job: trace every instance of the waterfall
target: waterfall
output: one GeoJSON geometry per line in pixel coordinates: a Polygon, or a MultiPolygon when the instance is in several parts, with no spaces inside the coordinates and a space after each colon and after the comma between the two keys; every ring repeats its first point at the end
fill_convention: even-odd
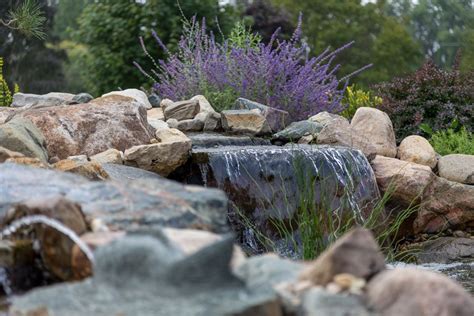
{"type": "Polygon", "coordinates": [[[0,239],[4,239],[14,233],[19,229],[25,226],[29,226],[35,224],[42,224],[50,227],[65,235],[73,241],[81,250],[86,256],[93,266],[94,264],[94,257],[92,252],[88,245],[83,241],[80,238],[75,232],[60,222],[54,219],[47,217],[43,215],[33,215],[29,216],[26,216],[16,220],[2,230],[0,232],[0,239]]]}

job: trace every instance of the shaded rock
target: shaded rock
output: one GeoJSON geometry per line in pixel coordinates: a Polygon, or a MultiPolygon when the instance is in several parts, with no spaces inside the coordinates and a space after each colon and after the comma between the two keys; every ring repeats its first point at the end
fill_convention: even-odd
{"type": "Polygon", "coordinates": [[[66,105],[71,103],[75,95],[67,93],[59,93],[54,92],[43,95],[32,94],[18,93],[14,94],[13,99],[11,106],[12,107],[16,108],[20,107],[25,109],[28,108],[38,108],[54,106],[66,105]]]}
{"type": "Polygon", "coordinates": [[[148,100],[152,107],[155,108],[159,108],[162,100],[158,94],[155,93],[151,93],[153,94],[148,95],[148,100]]]}
{"type": "Polygon", "coordinates": [[[428,166],[433,169],[437,163],[436,153],[430,143],[424,138],[420,136],[416,135],[412,135],[407,137],[403,139],[398,149],[398,153],[397,157],[402,160],[424,165],[428,166]]]}
{"type": "Polygon", "coordinates": [[[72,103],[77,104],[84,104],[89,102],[94,99],[93,96],[87,93],[80,93],[76,95],[72,98],[72,103]]]}
{"type": "Polygon", "coordinates": [[[391,198],[395,200],[404,202],[407,206],[413,202],[420,202],[423,198],[423,193],[436,177],[430,167],[410,162],[402,161],[397,159],[380,156],[377,156],[371,163],[373,169],[380,189],[385,192],[389,190],[392,192],[391,198]]]}
{"type": "Polygon", "coordinates": [[[176,128],[181,131],[186,132],[195,132],[202,131],[204,127],[204,120],[197,117],[202,113],[200,113],[193,119],[188,119],[179,121],[176,128]]]}
{"type": "Polygon", "coordinates": [[[99,163],[100,164],[108,164],[106,163],[115,164],[123,164],[123,152],[120,151],[112,148],[101,153],[91,156],[90,159],[91,161],[95,161],[99,163]]]}
{"type": "Polygon", "coordinates": [[[314,135],[318,133],[322,130],[323,126],[318,123],[308,121],[304,121],[294,122],[287,127],[283,130],[273,135],[272,141],[293,142],[297,142],[302,136],[314,135]]]}
{"type": "Polygon", "coordinates": [[[171,119],[175,119],[178,121],[193,119],[200,111],[200,106],[198,100],[190,100],[186,101],[175,102],[167,106],[163,110],[164,115],[167,120],[171,119]]]}
{"type": "Polygon", "coordinates": [[[44,198],[61,194],[66,198],[81,205],[82,209],[88,218],[100,220],[112,230],[124,230],[142,227],[150,227],[166,226],[178,228],[192,228],[205,229],[217,232],[228,232],[227,219],[227,198],[222,191],[197,187],[187,186],[162,178],[157,175],[153,178],[144,170],[130,171],[134,168],[117,165],[105,165],[107,170],[116,181],[90,181],[78,175],[51,170],[38,169],[4,162],[0,167],[0,183],[9,184],[0,186],[0,219],[15,204],[27,199],[44,198]]]}
{"type": "Polygon", "coordinates": [[[49,154],[63,159],[69,156],[84,154],[91,156],[111,148],[115,148],[122,151],[133,146],[148,143],[152,136],[153,131],[147,122],[145,109],[128,97],[118,96],[111,96],[97,99],[85,104],[52,107],[43,109],[36,109],[23,112],[22,116],[30,119],[37,128],[43,132],[49,154]]]}
{"type": "Polygon", "coordinates": [[[233,109],[238,110],[245,110],[243,109],[251,110],[258,109],[265,118],[271,129],[273,133],[275,133],[285,128],[289,123],[289,112],[285,111],[274,108],[246,99],[242,98],[238,98],[235,103],[233,109]]]}
{"type": "Polygon", "coordinates": [[[269,125],[264,116],[260,114],[258,110],[227,110],[221,112],[221,120],[223,129],[227,132],[239,134],[260,135],[270,134],[271,130],[269,125]]]}
{"type": "Polygon", "coordinates": [[[270,141],[266,139],[258,138],[247,136],[233,136],[225,135],[214,133],[200,133],[188,135],[192,141],[193,147],[204,148],[209,148],[223,146],[243,146],[266,145],[271,145],[270,141]]]}
{"type": "Polygon", "coordinates": [[[474,185],[474,155],[454,154],[441,157],[438,164],[438,171],[440,176],[451,181],[467,184],[471,184],[474,185]]]}
{"type": "Polygon", "coordinates": [[[115,91],[102,95],[102,97],[115,96],[120,96],[132,98],[138,104],[142,106],[147,110],[151,110],[152,106],[149,101],[147,96],[143,91],[136,89],[127,89],[125,90],[119,91],[115,91]]]}
{"type": "MultiPolygon", "coordinates": [[[[79,235],[85,233],[87,228],[84,215],[79,204],[70,201],[60,196],[54,196],[45,198],[33,199],[18,204],[8,211],[7,216],[3,218],[2,225],[4,227],[16,220],[26,216],[35,215],[43,215],[58,221],[79,235]]],[[[70,260],[74,243],[69,237],[51,227],[43,225],[34,225],[35,237],[41,242],[41,257],[47,269],[57,277],[63,280],[69,280],[73,279],[70,260]]]]}
{"type": "Polygon", "coordinates": [[[0,125],[0,142],[1,146],[7,149],[21,153],[28,157],[37,158],[44,162],[48,162],[48,154],[45,148],[45,139],[41,131],[37,128],[29,120],[19,117],[15,117],[7,123],[0,125]]]}
{"type": "Polygon", "coordinates": [[[212,113],[216,113],[216,112],[208,100],[202,95],[197,95],[190,99],[192,101],[198,101],[199,103],[200,108],[200,112],[212,113]]]}
{"type": "Polygon", "coordinates": [[[34,251],[32,242],[28,240],[17,240],[13,241],[7,240],[0,240],[0,266],[3,268],[11,268],[28,265],[33,266],[36,255],[35,251],[34,251]]]}
{"type": "Polygon", "coordinates": [[[178,120],[174,119],[168,119],[166,122],[170,129],[171,128],[177,129],[178,125],[178,120]]]}
{"type": "Polygon", "coordinates": [[[103,164],[102,166],[109,176],[109,180],[114,180],[118,182],[131,180],[150,179],[165,179],[156,173],[137,168],[116,164],[103,164]]]}
{"type": "Polygon", "coordinates": [[[88,159],[87,155],[77,155],[75,156],[71,156],[67,157],[67,160],[73,161],[77,163],[87,163],[89,161],[89,157],[88,159]]]}
{"type": "Polygon", "coordinates": [[[358,108],[352,119],[351,124],[352,129],[361,137],[370,140],[370,143],[375,147],[377,155],[380,155],[388,157],[396,157],[397,151],[395,136],[392,123],[388,115],[382,111],[374,108],[363,107],[358,108]]]}
{"type": "Polygon", "coordinates": [[[411,245],[417,250],[414,253],[418,263],[441,263],[445,264],[464,261],[467,262],[474,262],[474,239],[468,238],[440,237],[433,240],[429,240],[422,243],[411,245]]]}
{"type": "Polygon", "coordinates": [[[349,273],[356,277],[368,280],[381,271],[385,269],[385,260],[371,232],[365,229],[356,228],[343,236],[324,252],[304,270],[300,276],[300,280],[307,280],[316,285],[326,285],[333,280],[336,275],[343,273],[349,273]]]}
{"type": "Polygon", "coordinates": [[[6,148],[0,146],[0,163],[2,163],[6,161],[7,159],[12,158],[21,158],[25,156],[23,154],[18,152],[12,151],[6,148]]]}
{"type": "Polygon", "coordinates": [[[298,315],[305,316],[376,316],[376,314],[371,313],[365,306],[360,298],[354,296],[350,296],[342,294],[332,294],[320,288],[313,288],[304,294],[303,300],[298,315]]]}
{"type": "Polygon", "coordinates": [[[15,108],[7,107],[0,107],[0,124],[2,124],[4,123],[18,112],[19,111],[15,108]]]}
{"type": "Polygon", "coordinates": [[[298,144],[311,144],[315,139],[316,138],[312,135],[307,135],[302,137],[298,140],[298,144]]]}
{"type": "Polygon", "coordinates": [[[103,170],[101,164],[96,161],[78,162],[70,159],[66,159],[58,162],[52,166],[56,169],[65,172],[69,172],[83,176],[88,179],[93,180],[105,180],[109,178],[107,171],[103,170]]]}
{"type": "Polygon", "coordinates": [[[401,269],[387,270],[375,276],[368,285],[367,294],[367,301],[369,306],[377,313],[387,316],[397,316],[401,315],[408,316],[430,315],[431,316],[444,315],[469,316],[474,314],[474,299],[459,285],[445,276],[437,273],[412,268],[410,269],[401,269]]]}
{"type": "Polygon", "coordinates": [[[124,160],[126,165],[134,166],[146,170],[155,172],[163,176],[167,176],[177,168],[185,163],[189,159],[192,144],[190,140],[174,141],[170,142],[136,146],[128,149],[124,152],[124,160]]]}
{"type": "Polygon", "coordinates": [[[5,161],[8,162],[23,165],[29,166],[37,168],[49,169],[50,168],[49,164],[46,163],[37,158],[23,157],[15,157],[13,158],[9,158],[5,161]]]}
{"type": "Polygon", "coordinates": [[[278,316],[282,314],[274,292],[257,290],[247,286],[232,274],[229,268],[229,264],[233,249],[232,239],[227,239],[206,248],[193,255],[188,257],[164,240],[149,236],[128,236],[99,249],[96,254],[96,268],[94,277],[83,282],[35,290],[24,296],[15,299],[11,308],[11,312],[18,315],[25,315],[41,309],[50,314],[65,315],[122,315],[134,314],[146,316],[150,315],[207,315],[211,316],[232,315],[251,316],[249,315],[278,316]]]}
{"type": "Polygon", "coordinates": [[[333,121],[337,121],[343,124],[348,123],[350,122],[345,118],[339,115],[330,113],[323,111],[309,118],[308,121],[318,123],[324,126],[333,121]]]}
{"type": "Polygon", "coordinates": [[[200,112],[200,113],[196,115],[195,120],[198,120],[202,122],[204,131],[214,131],[219,130],[222,128],[221,121],[221,114],[220,114],[216,112],[212,111],[210,112],[200,112]]]}
{"type": "Polygon", "coordinates": [[[414,223],[414,227],[415,233],[433,233],[440,232],[448,228],[455,229],[466,229],[474,227],[474,186],[457,183],[436,176],[434,180],[425,190],[423,196],[423,202],[414,223]]]}

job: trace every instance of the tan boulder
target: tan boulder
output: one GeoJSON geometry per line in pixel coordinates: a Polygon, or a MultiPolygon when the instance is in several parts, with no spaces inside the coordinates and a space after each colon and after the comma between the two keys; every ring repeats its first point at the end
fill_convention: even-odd
{"type": "Polygon", "coordinates": [[[334,114],[323,111],[309,118],[308,120],[314,122],[321,124],[324,126],[333,121],[335,121],[343,123],[349,123],[349,121],[345,118],[339,115],[334,114]]]}
{"type": "Polygon", "coordinates": [[[451,154],[440,158],[438,166],[438,171],[440,176],[448,180],[461,183],[474,185],[474,155],[458,154],[451,154]]]}
{"type": "Polygon", "coordinates": [[[396,141],[392,123],[388,115],[382,111],[374,108],[362,107],[358,108],[351,122],[352,129],[361,137],[371,141],[369,142],[375,147],[377,155],[380,155],[393,158],[396,157],[397,153],[396,141]]]}
{"type": "Polygon", "coordinates": [[[167,120],[171,119],[175,119],[178,121],[193,119],[200,111],[200,106],[198,100],[188,100],[186,101],[175,102],[169,105],[164,108],[164,115],[167,120]]]}
{"type": "Polygon", "coordinates": [[[407,137],[403,139],[399,147],[397,156],[400,160],[407,161],[419,164],[428,166],[433,169],[437,163],[436,153],[430,143],[424,138],[420,136],[416,135],[412,135],[407,137]]]}
{"type": "Polygon", "coordinates": [[[146,117],[146,110],[142,107],[137,105],[133,99],[115,95],[96,99],[86,104],[60,106],[24,111],[21,115],[31,120],[36,127],[41,130],[46,140],[46,147],[51,157],[56,156],[62,159],[72,155],[84,154],[91,156],[111,148],[115,148],[122,151],[133,146],[148,143],[152,136],[153,130],[148,124],[146,117]]]}
{"type": "Polygon", "coordinates": [[[325,251],[302,272],[300,276],[300,280],[310,282],[314,285],[326,285],[335,279],[333,278],[340,274],[347,273],[361,279],[368,280],[377,273],[385,269],[385,260],[371,232],[365,229],[360,228],[356,228],[343,236],[325,251]]]}
{"type": "Polygon", "coordinates": [[[25,157],[11,157],[13,158],[9,158],[4,162],[10,162],[22,165],[24,165],[38,168],[49,169],[50,167],[48,164],[37,158],[25,157]]]}
{"type": "Polygon", "coordinates": [[[167,129],[156,130],[155,136],[159,143],[164,143],[183,142],[189,142],[190,140],[184,133],[177,129],[171,128],[167,129]]]}
{"type": "Polygon", "coordinates": [[[91,180],[105,180],[109,178],[108,173],[102,168],[101,164],[96,161],[79,162],[69,159],[65,159],[53,164],[53,167],[56,169],[64,172],[68,172],[81,175],[91,180]]]}
{"type": "Polygon", "coordinates": [[[165,108],[166,110],[166,107],[174,103],[175,102],[169,99],[164,99],[160,102],[160,106],[164,112],[165,108]]]}
{"type": "Polygon", "coordinates": [[[193,97],[189,100],[195,101],[195,100],[199,102],[200,110],[200,112],[212,113],[216,112],[208,100],[202,95],[197,95],[193,97]]]}
{"type": "Polygon", "coordinates": [[[143,91],[136,89],[125,89],[127,90],[115,91],[102,95],[102,97],[115,96],[120,96],[129,97],[133,99],[140,105],[144,107],[148,110],[152,109],[152,106],[149,101],[147,96],[143,91]]]}
{"type": "Polygon", "coordinates": [[[192,145],[191,140],[187,140],[168,142],[145,145],[135,146],[126,150],[124,156],[125,164],[131,166],[158,173],[163,176],[167,176],[177,168],[185,163],[189,157],[192,145]]]}
{"type": "Polygon", "coordinates": [[[123,152],[120,151],[112,148],[100,153],[99,153],[90,157],[90,160],[98,162],[100,164],[105,164],[109,163],[116,164],[123,164],[123,152]]]}
{"type": "Polygon", "coordinates": [[[265,117],[261,114],[259,110],[227,110],[221,112],[221,116],[222,126],[225,131],[232,133],[241,134],[260,135],[271,134],[271,129],[265,117]]]}
{"type": "Polygon", "coordinates": [[[469,294],[459,285],[445,276],[438,273],[412,268],[399,269],[387,270],[375,276],[369,283],[367,289],[367,302],[370,308],[380,315],[387,316],[418,316],[422,315],[437,316],[469,316],[474,315],[474,298],[469,294]]]}
{"type": "Polygon", "coordinates": [[[154,129],[167,128],[168,126],[165,121],[163,110],[162,108],[151,108],[153,109],[147,111],[147,118],[148,122],[154,129]]]}

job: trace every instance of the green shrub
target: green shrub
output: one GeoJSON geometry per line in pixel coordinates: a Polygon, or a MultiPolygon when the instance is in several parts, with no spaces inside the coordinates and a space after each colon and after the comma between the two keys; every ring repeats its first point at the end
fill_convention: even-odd
{"type": "Polygon", "coordinates": [[[341,114],[344,118],[350,119],[353,117],[358,108],[363,107],[379,107],[382,103],[382,98],[375,96],[369,91],[365,91],[356,87],[356,86],[352,85],[352,86],[347,87],[342,103],[347,105],[347,107],[341,114]]]}
{"type": "Polygon", "coordinates": [[[446,130],[442,130],[434,133],[431,138],[430,142],[437,153],[441,155],[456,154],[465,154],[474,155],[474,134],[470,132],[464,127],[457,131],[451,128],[446,130]]]}
{"type": "Polygon", "coordinates": [[[0,106],[10,106],[12,102],[12,95],[6,81],[3,76],[3,59],[4,58],[0,57],[0,106]]]}

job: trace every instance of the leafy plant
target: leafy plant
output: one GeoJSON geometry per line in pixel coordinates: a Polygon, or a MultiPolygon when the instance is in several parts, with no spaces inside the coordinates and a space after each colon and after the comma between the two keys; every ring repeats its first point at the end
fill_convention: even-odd
{"type": "Polygon", "coordinates": [[[153,61],[154,68],[148,71],[144,70],[139,63],[135,63],[139,70],[149,79],[154,81],[154,88],[161,96],[175,100],[187,99],[197,94],[205,94],[213,105],[220,109],[229,108],[235,100],[224,104],[216,102],[222,102],[218,97],[223,90],[228,95],[244,97],[280,109],[288,111],[293,120],[302,120],[321,111],[338,112],[343,110],[341,100],[349,79],[364,68],[339,80],[336,76],[339,65],[332,65],[335,56],[353,44],[350,43],[332,52],[327,49],[318,57],[308,58],[306,45],[301,39],[301,22],[290,40],[277,41],[278,29],[268,44],[258,43],[256,36],[247,31],[242,32],[242,25],[237,25],[233,32],[235,36],[218,43],[212,32],[207,32],[205,20],[200,23],[194,18],[190,21],[185,21],[183,34],[177,53],[170,53],[157,35],[153,33],[160,47],[168,53],[168,59],[156,62],[143,44],[144,53],[153,61]]]}
{"type": "Polygon", "coordinates": [[[463,126],[459,131],[451,128],[446,130],[441,130],[433,134],[430,140],[430,142],[437,153],[441,155],[456,154],[465,154],[474,155],[474,137],[473,133],[469,131],[463,126]]]}
{"type": "Polygon", "coordinates": [[[474,104],[474,72],[462,74],[457,68],[448,71],[440,69],[433,62],[429,61],[416,72],[408,77],[395,79],[391,82],[377,86],[378,95],[384,100],[380,108],[391,117],[399,141],[410,135],[422,133],[421,125],[426,124],[430,126],[434,132],[449,128],[452,121],[456,120],[462,125],[466,126],[467,130],[472,132],[474,125],[474,118],[472,111],[474,104]]]}
{"type": "Polygon", "coordinates": [[[7,83],[3,76],[3,59],[4,58],[0,57],[0,106],[9,106],[12,102],[12,95],[7,83]]]}
{"type": "Polygon", "coordinates": [[[258,50],[259,45],[262,39],[260,35],[252,33],[250,28],[247,28],[243,22],[239,21],[235,25],[230,34],[228,38],[230,48],[231,47],[245,49],[248,47],[258,50]]]}
{"type": "Polygon", "coordinates": [[[46,19],[41,10],[40,5],[33,0],[26,0],[16,8],[10,11],[7,20],[0,19],[0,25],[6,26],[11,29],[17,30],[22,33],[28,36],[33,36],[39,39],[45,39],[46,34],[43,30],[43,26],[46,21],[46,19]]]}
{"type": "Polygon", "coordinates": [[[345,95],[344,94],[343,104],[347,104],[347,108],[340,114],[349,119],[353,117],[358,108],[363,107],[378,107],[382,104],[382,100],[379,96],[375,96],[369,91],[365,91],[356,87],[356,86],[352,85],[352,86],[347,87],[345,95]]]}

